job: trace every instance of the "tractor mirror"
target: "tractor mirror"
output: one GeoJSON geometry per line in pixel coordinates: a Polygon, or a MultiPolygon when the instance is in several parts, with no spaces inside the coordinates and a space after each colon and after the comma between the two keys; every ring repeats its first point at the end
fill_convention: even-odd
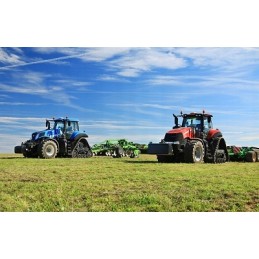
{"type": "Polygon", "coordinates": [[[208,123],[211,123],[211,117],[208,117],[208,123]]]}
{"type": "Polygon", "coordinates": [[[71,121],[68,121],[68,126],[71,126],[71,121]]]}
{"type": "Polygon", "coordinates": [[[46,124],[46,128],[49,129],[50,129],[50,123],[47,119],[46,124]]]}

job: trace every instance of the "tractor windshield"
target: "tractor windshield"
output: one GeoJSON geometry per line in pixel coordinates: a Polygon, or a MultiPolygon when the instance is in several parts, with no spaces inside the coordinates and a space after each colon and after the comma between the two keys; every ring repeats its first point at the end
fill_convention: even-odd
{"type": "Polygon", "coordinates": [[[191,127],[198,128],[200,127],[201,129],[201,118],[197,117],[185,117],[183,120],[182,127],[191,127]]]}
{"type": "Polygon", "coordinates": [[[182,125],[182,127],[193,127],[198,130],[202,130],[208,131],[209,129],[213,128],[212,121],[211,122],[211,117],[207,116],[200,117],[190,116],[186,116],[188,117],[184,117],[182,125]],[[202,117],[203,119],[203,129],[202,128],[202,117]]]}
{"type": "Polygon", "coordinates": [[[62,121],[55,121],[53,129],[60,129],[63,133],[64,129],[64,122],[62,121]]]}

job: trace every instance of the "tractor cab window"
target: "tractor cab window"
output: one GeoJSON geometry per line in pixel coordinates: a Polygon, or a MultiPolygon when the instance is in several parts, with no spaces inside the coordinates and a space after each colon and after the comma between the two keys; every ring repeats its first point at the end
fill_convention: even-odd
{"type": "Polygon", "coordinates": [[[197,129],[200,129],[201,131],[201,118],[195,117],[186,117],[183,119],[183,123],[182,126],[185,127],[193,127],[197,129]]]}
{"type": "Polygon", "coordinates": [[[55,121],[54,127],[52,128],[56,129],[60,129],[63,133],[64,131],[64,122],[62,121],[55,121]]]}
{"type": "Polygon", "coordinates": [[[79,131],[79,129],[78,122],[76,121],[71,121],[69,124],[68,128],[66,129],[69,131],[79,131]]]}
{"type": "Polygon", "coordinates": [[[67,125],[66,134],[66,138],[69,139],[70,139],[74,131],[79,131],[79,129],[78,122],[74,121],[69,121],[67,125]]]}
{"type": "Polygon", "coordinates": [[[46,123],[46,128],[49,129],[54,129],[55,123],[53,120],[47,120],[46,123]]]}
{"type": "Polygon", "coordinates": [[[209,129],[213,128],[211,119],[208,119],[208,117],[205,117],[204,120],[204,128],[205,130],[209,130],[209,129]]]}

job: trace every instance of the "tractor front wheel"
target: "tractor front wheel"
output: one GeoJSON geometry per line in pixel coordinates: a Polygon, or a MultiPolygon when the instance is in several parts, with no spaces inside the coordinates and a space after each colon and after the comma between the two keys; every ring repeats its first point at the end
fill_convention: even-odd
{"type": "Polygon", "coordinates": [[[187,142],[184,151],[184,158],[185,162],[190,163],[202,163],[204,159],[204,149],[203,144],[199,141],[189,141],[191,142],[187,142]]]}
{"type": "Polygon", "coordinates": [[[54,141],[50,140],[46,140],[48,141],[44,141],[39,145],[38,150],[39,156],[42,158],[48,159],[55,158],[57,154],[57,145],[54,141]]]}

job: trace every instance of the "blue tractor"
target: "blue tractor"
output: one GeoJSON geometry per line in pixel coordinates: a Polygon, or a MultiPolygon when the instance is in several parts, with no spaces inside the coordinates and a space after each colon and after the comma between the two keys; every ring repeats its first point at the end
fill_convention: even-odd
{"type": "Polygon", "coordinates": [[[74,119],[69,119],[67,118],[49,119],[46,120],[46,130],[36,132],[32,133],[31,139],[14,148],[14,153],[22,153],[26,157],[31,158],[35,158],[39,157],[48,159],[58,157],[86,158],[91,157],[92,153],[91,148],[87,140],[88,136],[85,132],[79,132],[79,121],[74,119]]]}

